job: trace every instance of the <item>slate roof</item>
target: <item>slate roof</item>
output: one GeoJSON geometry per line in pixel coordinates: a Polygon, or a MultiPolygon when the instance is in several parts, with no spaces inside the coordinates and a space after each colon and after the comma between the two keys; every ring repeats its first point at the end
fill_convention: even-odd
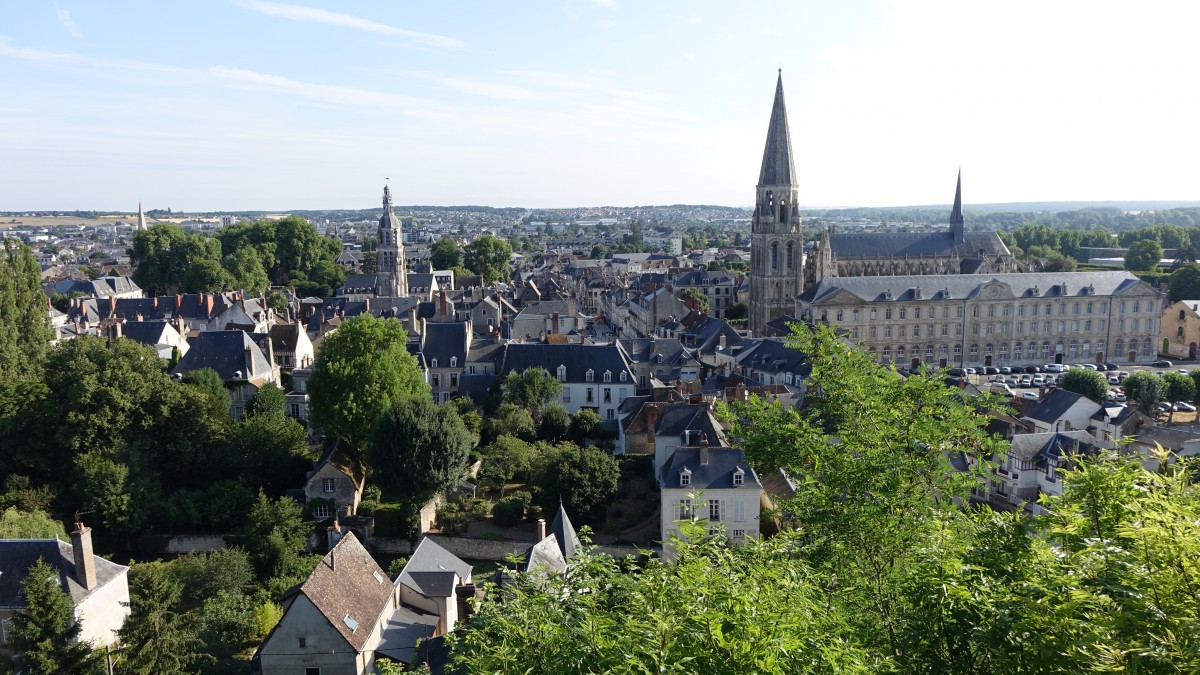
{"type": "Polygon", "coordinates": [[[466,322],[429,322],[424,325],[425,334],[422,340],[422,352],[427,363],[432,364],[435,358],[439,368],[448,368],[451,364],[451,357],[457,357],[458,368],[465,368],[467,357],[467,349],[471,339],[470,331],[466,322]]]}
{"type": "Polygon", "coordinates": [[[354,274],[347,275],[344,282],[339,290],[344,291],[374,291],[377,287],[377,277],[373,274],[354,274]]]}
{"type": "Polygon", "coordinates": [[[901,232],[873,233],[835,233],[828,235],[831,252],[836,259],[859,258],[902,258],[906,257],[955,256],[962,258],[982,257],[987,259],[1011,255],[1007,247],[995,232],[975,232],[963,232],[963,242],[957,242],[952,232],[905,233],[901,232]]]}
{"type": "Polygon", "coordinates": [[[894,301],[926,300],[930,301],[961,300],[976,297],[984,285],[996,281],[1007,285],[1017,298],[1056,298],[1105,296],[1120,295],[1139,285],[1148,286],[1131,273],[1123,271],[1103,271],[1099,272],[1022,273],[986,275],[923,275],[848,277],[828,277],[807,288],[798,298],[805,303],[818,304],[841,291],[847,292],[866,302],[887,301],[886,293],[890,292],[894,301]],[[919,288],[920,298],[915,297],[919,288]]]}
{"type": "Polygon", "coordinates": [[[678,286],[709,286],[730,284],[734,283],[734,278],[726,272],[713,272],[706,269],[693,269],[676,277],[675,284],[678,286]]]}
{"type": "Polygon", "coordinates": [[[142,344],[153,346],[166,342],[168,331],[175,332],[170,323],[164,320],[151,320],[147,321],[126,321],[121,326],[122,335],[129,339],[142,344]]]}
{"type": "Polygon", "coordinates": [[[375,624],[389,603],[393,588],[386,574],[373,559],[351,531],[347,531],[331,551],[324,556],[303,584],[288,594],[302,594],[308,598],[338,633],[359,653],[363,650],[375,624]],[[353,630],[344,620],[347,616],[358,625],[353,630]]]}
{"type": "Polygon", "coordinates": [[[586,383],[586,371],[590,369],[594,372],[593,382],[603,385],[603,373],[610,370],[612,374],[612,384],[620,383],[619,372],[627,372],[627,384],[636,381],[617,345],[573,344],[562,345],[551,344],[509,343],[506,347],[502,363],[502,373],[521,372],[532,367],[542,368],[556,376],[559,365],[566,366],[566,383],[586,383]]]}
{"type": "Polygon", "coordinates": [[[567,572],[567,563],[564,557],[555,534],[548,534],[545,538],[531,547],[526,551],[524,572],[531,572],[538,569],[562,573],[567,572]]]}
{"type": "Polygon", "coordinates": [[[249,380],[271,372],[272,366],[262,351],[248,334],[240,330],[226,330],[222,331],[203,331],[188,340],[189,349],[177,364],[172,372],[176,374],[186,374],[202,368],[210,368],[216,371],[224,381],[249,380]],[[247,374],[246,352],[248,348],[251,353],[252,370],[247,374]],[[241,376],[236,375],[240,371],[241,376]]]}
{"type": "MultiPolygon", "coordinates": [[[[1080,394],[1059,388],[1055,388],[1047,393],[1043,399],[1028,410],[1025,416],[1032,419],[1048,423],[1058,420],[1074,405],[1085,397],[1080,394]]],[[[1099,404],[1092,403],[1099,409],[1099,404]]]]}
{"type": "Polygon", "coordinates": [[[432,289],[435,285],[435,276],[431,273],[422,273],[410,272],[407,276],[407,281],[409,289],[416,288],[421,288],[432,289]]]}
{"type": "Polygon", "coordinates": [[[547,531],[548,537],[553,536],[564,560],[569,560],[574,557],[576,550],[582,545],[561,501],[560,506],[547,531]]]}
{"type": "Polygon", "coordinates": [[[795,174],[782,82],[782,77],[780,72],[775,93],[758,184],[762,186],[771,185],[791,185],[795,183],[795,174]]]}
{"type": "Polygon", "coordinates": [[[458,577],[453,571],[415,571],[408,573],[407,579],[411,587],[422,595],[429,598],[445,598],[453,596],[458,577]]]}
{"type": "Polygon", "coordinates": [[[700,449],[693,447],[681,447],[674,452],[662,469],[662,488],[667,489],[680,489],[687,488],[700,492],[706,489],[733,489],[760,490],[762,486],[755,472],[746,460],[743,452],[739,448],[716,447],[708,447],[709,459],[707,464],[700,464],[700,449]],[[743,485],[737,487],[733,483],[733,474],[740,467],[745,473],[743,485]],[[681,485],[680,480],[680,473],[685,468],[691,471],[691,479],[689,485],[681,485]]]}
{"type": "Polygon", "coordinates": [[[403,584],[429,597],[449,597],[453,595],[453,586],[448,595],[430,596],[426,591],[444,591],[444,580],[434,577],[439,574],[454,573],[465,582],[471,579],[472,566],[446,550],[429,537],[424,537],[397,578],[397,583],[403,584]]]}
{"type": "Polygon", "coordinates": [[[718,426],[714,425],[711,417],[708,404],[678,403],[662,407],[656,420],[653,434],[661,436],[673,436],[682,438],[685,432],[690,431],[706,434],[710,445],[717,446],[723,435],[718,426]]]}
{"type": "Polygon", "coordinates": [[[299,324],[287,323],[280,323],[274,325],[270,328],[268,333],[272,341],[274,351],[279,352],[295,352],[299,336],[303,329],[299,324]]]}
{"type": "Polygon", "coordinates": [[[71,595],[72,601],[76,604],[103,587],[129,568],[93,555],[97,580],[97,586],[89,591],[77,582],[72,544],[54,539],[35,540],[11,539],[0,541],[0,608],[25,608],[23,597],[19,602],[20,582],[40,557],[56,569],[60,586],[71,595]]]}
{"type": "Polygon", "coordinates": [[[1056,459],[1075,453],[1094,454],[1102,448],[1094,437],[1084,429],[1062,432],[1050,432],[1014,435],[1010,445],[1009,456],[1015,459],[1034,462],[1037,467],[1044,467],[1049,459],[1056,459]]]}

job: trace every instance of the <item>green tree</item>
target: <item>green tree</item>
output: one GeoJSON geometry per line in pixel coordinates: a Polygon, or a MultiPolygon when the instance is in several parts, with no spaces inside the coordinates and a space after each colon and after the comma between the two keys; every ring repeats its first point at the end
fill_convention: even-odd
{"type": "Polygon", "coordinates": [[[535,422],[540,423],[542,409],[547,403],[561,395],[563,384],[554,376],[541,367],[531,367],[522,372],[509,372],[500,383],[504,401],[521,406],[529,410],[535,422]]]}
{"type": "Polygon", "coordinates": [[[297,577],[307,573],[306,563],[301,554],[305,548],[310,525],[302,520],[302,510],[294,500],[286,497],[271,501],[261,490],[257,499],[244,523],[243,534],[246,551],[259,579],[297,577]]]}
{"type": "Polygon", "coordinates": [[[424,382],[415,359],[406,349],[408,334],[396,319],[377,319],[366,312],[344,323],[334,332],[326,337],[318,354],[308,384],[310,400],[310,421],[314,427],[349,443],[351,447],[361,450],[366,444],[372,431],[385,412],[405,397],[429,396],[428,385],[424,382]]]}
{"type": "Polygon", "coordinates": [[[535,440],[537,427],[529,410],[512,403],[505,402],[499,406],[496,412],[485,417],[483,421],[483,440],[488,443],[505,436],[510,436],[529,441],[535,440]]]}
{"type": "Polygon", "coordinates": [[[1193,262],[1182,266],[1171,273],[1169,280],[1169,297],[1172,302],[1200,297],[1200,264],[1193,262]]]}
{"type": "Polygon", "coordinates": [[[281,414],[260,412],[248,416],[233,426],[229,439],[230,453],[223,471],[227,475],[234,472],[253,489],[261,488],[271,495],[281,495],[287,488],[292,487],[296,476],[311,468],[312,459],[309,455],[307,445],[307,434],[300,422],[281,414]]]}
{"type": "Polygon", "coordinates": [[[1166,398],[1166,384],[1160,376],[1144,371],[1139,371],[1131,374],[1123,383],[1127,398],[1138,410],[1147,415],[1153,415],[1155,405],[1166,398]]]}
{"type": "Polygon", "coordinates": [[[434,404],[428,395],[403,398],[386,412],[378,424],[367,454],[367,460],[373,475],[387,496],[399,502],[410,517],[414,517],[422,507],[438,494],[455,486],[465,474],[468,456],[475,439],[463,423],[454,406],[434,404]]]}
{"type": "Polygon", "coordinates": [[[1135,271],[1152,271],[1157,270],[1163,255],[1162,246],[1155,240],[1140,240],[1130,245],[1124,264],[1126,270],[1135,271]]]}
{"type": "Polygon", "coordinates": [[[462,252],[457,243],[452,239],[444,237],[432,244],[430,248],[430,264],[434,270],[448,270],[458,267],[462,264],[462,252]]]}
{"type": "Polygon", "coordinates": [[[1102,373],[1088,369],[1080,368],[1070,368],[1063,376],[1058,386],[1062,389],[1080,394],[1098,403],[1105,403],[1109,389],[1108,381],[1102,373]]]}
{"type": "Polygon", "coordinates": [[[538,428],[538,439],[554,442],[562,440],[570,430],[571,418],[565,408],[560,403],[552,403],[543,407],[541,423],[538,428]]]}
{"type": "Polygon", "coordinates": [[[311,223],[298,216],[289,216],[275,222],[275,265],[271,272],[271,279],[278,284],[285,284],[295,278],[335,286],[340,285],[344,279],[344,271],[334,263],[341,250],[341,244],[335,239],[323,237],[311,223]],[[326,267],[321,263],[327,263],[337,270],[326,267]]]}
{"type": "Polygon", "coordinates": [[[204,658],[200,651],[202,645],[188,617],[175,610],[181,595],[181,586],[161,566],[134,566],[130,597],[130,614],[119,632],[120,641],[126,647],[120,656],[116,672],[134,675],[182,675],[195,672],[195,668],[204,658]]]}
{"type": "Polygon", "coordinates": [[[14,506],[9,506],[0,513],[0,539],[40,539],[59,538],[66,539],[66,532],[62,524],[43,511],[37,510],[20,510],[14,506]]]}
{"type": "Polygon", "coordinates": [[[59,571],[40,557],[20,581],[21,593],[24,597],[26,609],[11,618],[7,628],[7,648],[13,653],[8,665],[16,672],[44,675],[68,675],[102,673],[100,657],[85,644],[77,641],[82,627],[74,618],[73,604],[69,594],[61,588],[59,571]]]}
{"type": "Polygon", "coordinates": [[[1166,389],[1164,398],[1169,401],[1176,402],[1190,402],[1194,400],[1197,392],[1195,381],[1189,376],[1181,373],[1167,372],[1161,376],[1166,389]]]}
{"type": "Polygon", "coordinates": [[[616,492],[620,471],[617,461],[610,454],[593,447],[581,447],[565,442],[548,453],[538,482],[540,489],[538,501],[545,513],[551,512],[561,503],[572,513],[579,515],[580,522],[590,524],[602,523],[605,508],[616,492]]]}
{"type": "Polygon", "coordinates": [[[680,293],[680,299],[689,307],[694,310],[705,313],[709,312],[709,300],[706,294],[699,290],[694,288],[687,288],[680,293]]]}
{"type": "Polygon", "coordinates": [[[515,479],[528,481],[534,467],[540,459],[540,452],[534,445],[513,436],[501,436],[480,450],[483,460],[478,478],[493,489],[499,491],[501,498],[505,493],[506,485],[515,479]]]}
{"type": "Polygon", "coordinates": [[[40,269],[30,249],[19,241],[11,238],[4,238],[0,263],[0,379],[32,378],[38,376],[54,333],[49,321],[47,301],[40,287],[40,269]]]}
{"type": "Polygon", "coordinates": [[[221,266],[222,250],[221,242],[199,233],[189,233],[173,223],[157,223],[134,234],[133,245],[129,250],[134,280],[152,295],[167,295],[179,292],[215,292],[229,290],[237,284],[234,278],[221,266]]]}
{"type": "Polygon", "coordinates": [[[248,417],[259,415],[286,416],[286,395],[282,388],[273,383],[267,383],[257,390],[246,407],[244,414],[248,417]]]}
{"type": "Polygon", "coordinates": [[[269,285],[268,275],[262,264],[261,257],[256,250],[250,247],[242,247],[225,256],[222,263],[224,268],[233,278],[238,288],[253,296],[259,296],[265,293],[269,285]]]}
{"type": "Polygon", "coordinates": [[[509,263],[512,256],[512,248],[507,242],[490,235],[484,235],[475,239],[465,247],[463,263],[466,267],[482,277],[485,285],[498,281],[507,280],[509,272],[509,263]]]}
{"type": "Polygon", "coordinates": [[[211,368],[199,368],[186,374],[181,378],[181,382],[194,387],[208,395],[215,401],[227,412],[232,402],[231,395],[219,374],[211,368]]]}
{"type": "Polygon", "coordinates": [[[579,409],[572,417],[568,435],[568,439],[580,446],[585,445],[589,439],[595,439],[599,434],[602,421],[598,413],[589,409],[579,409]]]}

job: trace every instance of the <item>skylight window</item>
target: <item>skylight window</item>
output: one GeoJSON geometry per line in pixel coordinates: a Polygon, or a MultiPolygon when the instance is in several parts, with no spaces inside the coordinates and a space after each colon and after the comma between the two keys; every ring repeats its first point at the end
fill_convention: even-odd
{"type": "Polygon", "coordinates": [[[358,622],[351,618],[349,614],[346,614],[343,619],[343,621],[350,629],[352,633],[357,631],[358,626],[358,622]]]}
{"type": "Polygon", "coordinates": [[[383,576],[378,572],[380,571],[373,571],[373,575],[377,582],[381,584],[385,581],[384,580],[383,576]]]}

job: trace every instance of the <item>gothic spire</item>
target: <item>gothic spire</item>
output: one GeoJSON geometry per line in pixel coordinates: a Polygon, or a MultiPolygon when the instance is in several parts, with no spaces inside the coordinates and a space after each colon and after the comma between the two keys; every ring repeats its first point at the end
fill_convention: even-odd
{"type": "Polygon", "coordinates": [[[781,70],[780,69],[770,120],[759,181],[759,186],[774,185],[792,185],[794,181],[794,170],[786,110],[783,91],[781,70]]]}
{"type": "Polygon", "coordinates": [[[964,218],[962,208],[961,185],[961,167],[960,167],[957,180],[956,191],[953,205],[949,220],[951,234],[953,235],[956,243],[961,243],[964,239],[964,218]]]}
{"type": "Polygon", "coordinates": [[[144,212],[142,207],[142,203],[140,201],[139,204],[137,222],[136,228],[138,231],[147,229],[147,226],[144,212]]]}

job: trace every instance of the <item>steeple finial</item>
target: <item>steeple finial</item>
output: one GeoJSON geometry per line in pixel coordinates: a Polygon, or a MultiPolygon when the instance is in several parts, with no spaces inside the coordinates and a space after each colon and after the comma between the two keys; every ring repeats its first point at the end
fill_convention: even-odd
{"type": "Polygon", "coordinates": [[[793,185],[795,175],[782,82],[781,68],[780,67],[760,174],[759,185],[793,185]]]}

